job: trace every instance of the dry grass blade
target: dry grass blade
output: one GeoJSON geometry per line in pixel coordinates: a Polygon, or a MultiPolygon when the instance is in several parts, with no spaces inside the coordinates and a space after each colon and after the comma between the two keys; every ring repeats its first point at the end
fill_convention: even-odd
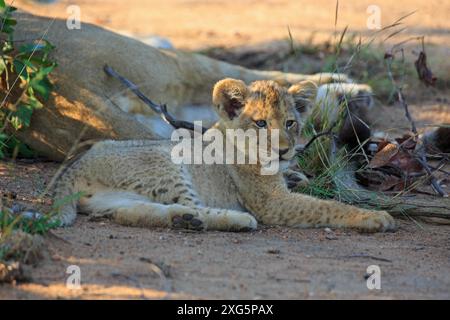
{"type": "Polygon", "coordinates": [[[337,48],[336,51],[338,55],[341,49],[342,43],[344,39],[346,33],[348,29],[348,24],[344,29],[342,33],[341,34],[339,41],[336,48],[337,48]]]}
{"type": "Polygon", "coordinates": [[[394,37],[400,33],[407,29],[407,27],[403,27],[405,28],[402,28],[398,30],[395,31],[387,36],[383,41],[386,41],[391,38],[394,37]]]}
{"type": "Polygon", "coordinates": [[[289,39],[290,53],[291,54],[295,54],[296,52],[294,41],[291,31],[289,26],[287,26],[289,39]]]}
{"type": "Polygon", "coordinates": [[[415,10],[401,17],[394,22],[394,24],[398,24],[399,23],[408,17],[416,13],[417,10],[415,10]]]}
{"type": "Polygon", "coordinates": [[[336,1],[335,12],[335,19],[334,23],[335,29],[336,29],[338,18],[339,2],[339,0],[336,1]]]}

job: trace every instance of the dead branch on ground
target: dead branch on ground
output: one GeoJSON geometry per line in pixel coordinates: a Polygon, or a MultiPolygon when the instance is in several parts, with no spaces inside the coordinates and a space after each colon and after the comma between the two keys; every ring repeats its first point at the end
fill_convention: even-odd
{"type": "MultiPolygon", "coordinates": [[[[439,184],[436,178],[430,168],[427,162],[426,153],[426,141],[419,141],[419,137],[416,125],[409,111],[409,108],[402,90],[402,87],[398,86],[398,85],[394,78],[392,73],[391,66],[395,53],[391,51],[391,52],[385,55],[386,64],[387,66],[388,76],[396,92],[398,100],[404,109],[406,117],[410,124],[412,133],[414,134],[413,139],[419,146],[416,150],[416,154],[414,155],[417,160],[422,166],[427,173],[429,177],[431,183],[434,189],[440,196],[444,197],[448,197],[448,195],[442,188],[439,184]]],[[[420,52],[425,55],[424,51],[420,52]]],[[[401,51],[403,55],[403,50],[401,50],[401,51]]]]}

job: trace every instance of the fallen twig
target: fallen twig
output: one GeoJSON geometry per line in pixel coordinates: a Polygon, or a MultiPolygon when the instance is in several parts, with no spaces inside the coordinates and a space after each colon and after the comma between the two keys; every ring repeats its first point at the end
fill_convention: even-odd
{"type": "Polygon", "coordinates": [[[392,263],[392,260],[381,257],[374,256],[365,254],[363,253],[359,253],[361,254],[355,254],[344,256],[342,257],[345,258],[366,258],[378,261],[387,262],[392,263]]]}
{"type": "Polygon", "coordinates": [[[357,169],[357,163],[350,163],[337,173],[335,179],[336,188],[340,191],[338,200],[345,202],[352,205],[356,205],[379,210],[386,210],[394,216],[427,217],[450,219],[450,198],[425,197],[415,194],[389,196],[383,193],[370,191],[359,185],[354,177],[354,173],[357,169]]]}
{"type": "Polygon", "coordinates": [[[420,163],[427,173],[429,175],[431,184],[434,190],[443,197],[448,197],[448,194],[444,191],[435,177],[428,164],[426,160],[425,148],[423,146],[419,147],[417,161],[420,163]]]}

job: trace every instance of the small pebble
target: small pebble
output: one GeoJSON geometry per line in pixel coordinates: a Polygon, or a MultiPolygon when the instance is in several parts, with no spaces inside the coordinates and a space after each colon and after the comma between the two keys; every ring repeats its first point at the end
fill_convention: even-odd
{"type": "Polygon", "coordinates": [[[334,235],[326,235],[325,239],[326,238],[328,240],[337,240],[337,237],[334,235]]]}

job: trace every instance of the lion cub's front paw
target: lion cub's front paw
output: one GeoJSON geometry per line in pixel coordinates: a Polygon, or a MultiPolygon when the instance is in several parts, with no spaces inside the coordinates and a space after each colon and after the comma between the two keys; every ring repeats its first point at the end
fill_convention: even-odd
{"type": "Polygon", "coordinates": [[[170,224],[172,228],[177,229],[186,229],[200,231],[206,228],[204,221],[200,217],[196,210],[191,208],[179,205],[172,205],[169,211],[170,224]]]}
{"type": "Polygon", "coordinates": [[[236,222],[236,225],[231,230],[241,231],[242,232],[253,231],[257,229],[257,222],[255,218],[250,214],[246,213],[242,213],[239,217],[236,222]]]}
{"type": "Polygon", "coordinates": [[[397,229],[395,220],[388,212],[384,211],[372,211],[366,214],[366,216],[361,219],[361,224],[358,229],[364,232],[383,232],[394,231],[397,229]]]}
{"type": "Polygon", "coordinates": [[[302,173],[298,171],[290,169],[287,169],[287,170],[283,172],[283,175],[287,185],[288,189],[293,190],[294,190],[300,187],[304,187],[308,185],[309,181],[309,179],[302,173]]]}

